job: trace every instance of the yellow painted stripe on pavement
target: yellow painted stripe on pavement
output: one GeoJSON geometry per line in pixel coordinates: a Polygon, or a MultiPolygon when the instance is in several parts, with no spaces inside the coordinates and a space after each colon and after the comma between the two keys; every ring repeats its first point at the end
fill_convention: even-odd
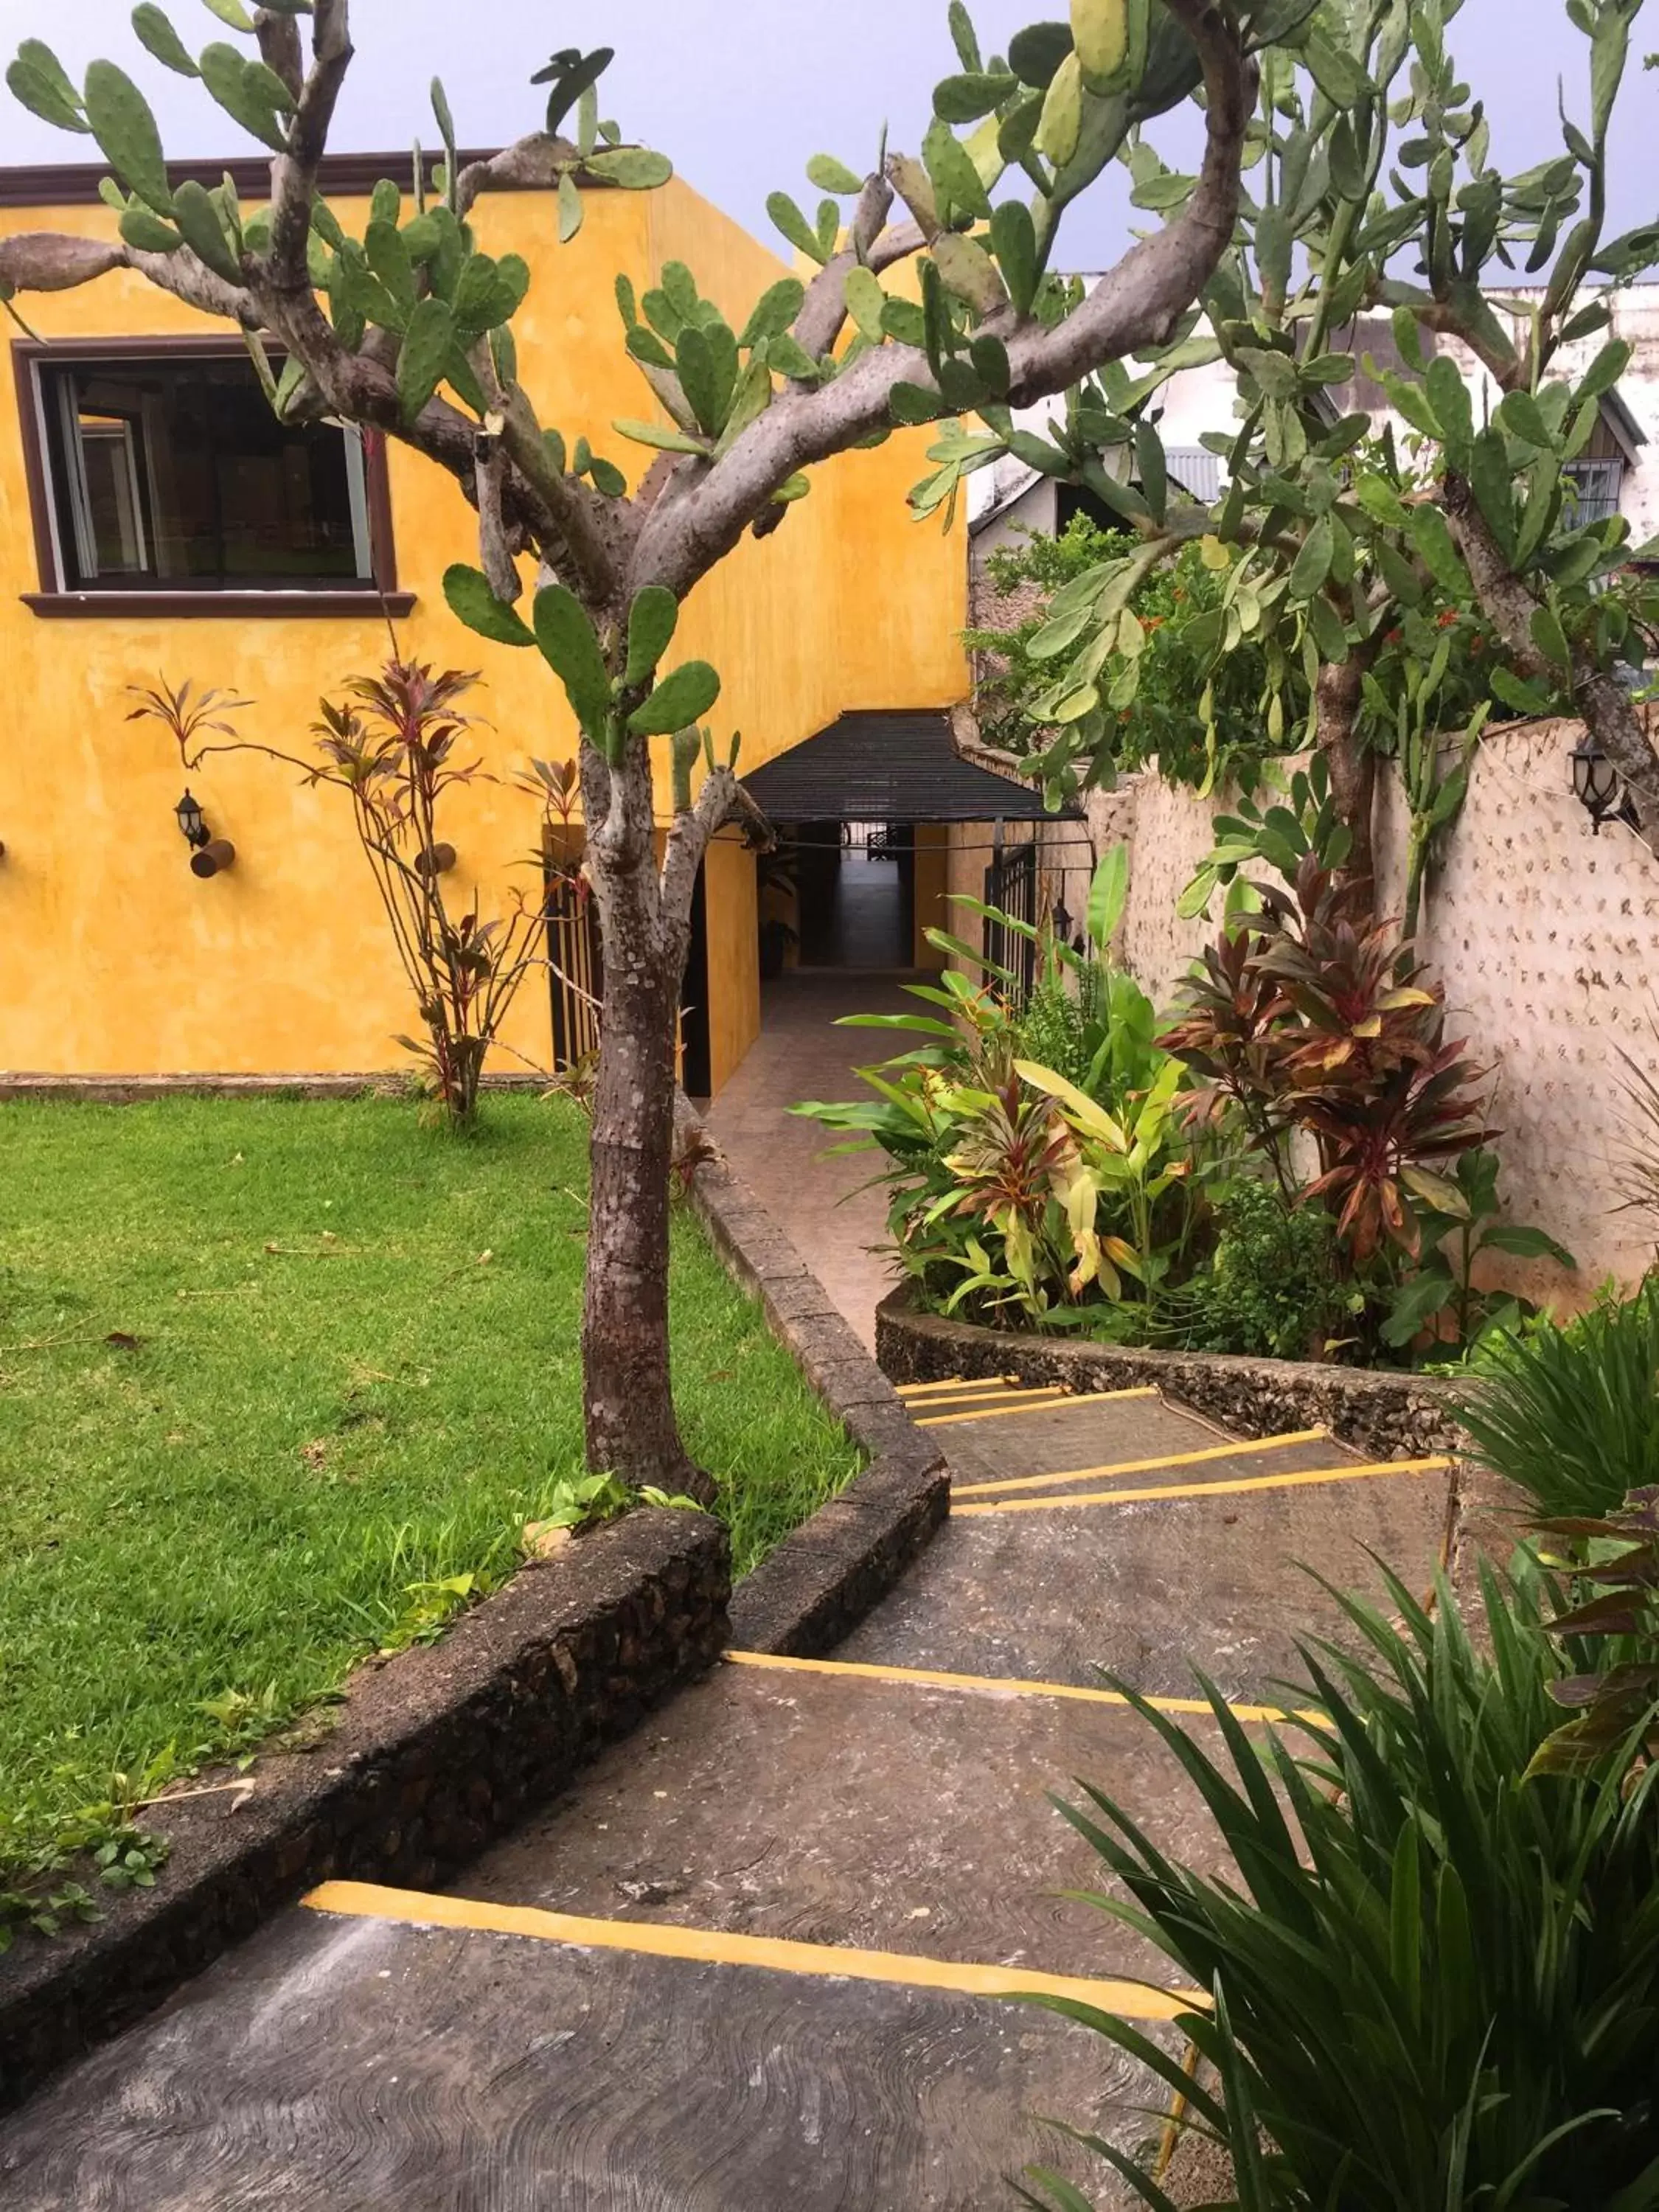
{"type": "Polygon", "coordinates": [[[1250,1455],[1324,1439],[1328,1432],[1322,1426],[1261,1439],[1238,1441],[1187,1453],[963,1486],[953,1486],[953,1497],[969,1498],[1026,1490],[1066,1483],[1193,1465],[1238,1455],[1250,1455]]]}
{"type": "Polygon", "coordinates": [[[1333,1483],[1373,1477],[1419,1475],[1448,1468],[1454,1463],[1447,1456],[1316,1469],[1195,1484],[1164,1486],[1055,1498],[1024,1498],[952,1506],[952,1517],[1060,1510],[1073,1507],[1114,1506],[1133,1502],[1229,1495],[1333,1483]]]}
{"type": "Polygon", "coordinates": [[[1027,1402],[1066,1395],[1061,1385],[1028,1388],[1022,1385],[1008,1385],[975,1393],[939,1394],[926,1398],[913,1398],[903,1401],[911,1414],[930,1417],[957,1410],[976,1411],[987,1406],[1018,1400],[1027,1402]]]}
{"type": "MultiPolygon", "coordinates": [[[[766,1669],[818,1674],[906,1686],[933,1687],[954,1692],[1064,1698],[1131,1708],[1131,1700],[1122,1692],[1109,1689],[1023,1678],[988,1677],[935,1670],[806,1658],[728,1650],[721,1656],[727,1663],[766,1669]]],[[[1203,1698],[1153,1696],[1145,1701],[1158,1711],[1186,1716],[1212,1717],[1212,1706],[1203,1698]]],[[[1243,1723],[1279,1723],[1289,1717],[1284,1710],[1273,1706],[1231,1703],[1228,1709],[1243,1723]]]]}
{"type": "Polygon", "coordinates": [[[998,1999],[1032,1993],[1074,1999],[1130,2019],[1165,2021],[1207,2002],[1198,1991],[1166,1990],[1128,1980],[1073,1978],[1014,1966],[957,1962],[647,1922],[587,1918],[546,1910],[346,1881],[328,1881],[309,1893],[301,1903],[313,1911],[403,1924],[514,1935],[580,1948],[599,1948],[697,1963],[746,1967],[827,1978],[846,1978],[998,1999]]]}
{"type": "Polygon", "coordinates": [[[988,1417],[991,1413],[1022,1410],[1073,1401],[1066,1394],[1057,1387],[1041,1390],[1020,1390],[995,1394],[984,1394],[970,1401],[939,1400],[906,1401],[908,1409],[919,1425],[933,1425],[946,1421],[988,1417]]]}
{"type": "Polygon", "coordinates": [[[989,1389],[1000,1389],[1017,1386],[1019,1377],[1011,1375],[972,1378],[954,1377],[941,1381],[902,1383],[896,1386],[898,1395],[907,1398],[939,1395],[956,1395],[989,1389]]]}
{"type": "Polygon", "coordinates": [[[1022,1403],[1006,1404],[987,1408],[933,1415],[919,1419],[915,1425],[922,1427],[987,1419],[1026,1412],[1054,1410],[1112,1400],[1141,1398],[1160,1395],[1153,1385],[1103,1392],[1071,1395],[1029,1393],[1022,1403]]]}

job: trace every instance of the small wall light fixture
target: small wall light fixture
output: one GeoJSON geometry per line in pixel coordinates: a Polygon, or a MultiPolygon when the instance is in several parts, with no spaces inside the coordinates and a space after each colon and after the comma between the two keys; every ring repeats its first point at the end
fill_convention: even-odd
{"type": "Polygon", "coordinates": [[[192,848],[190,866],[192,873],[200,878],[208,879],[233,866],[235,856],[234,846],[227,839],[213,838],[199,805],[187,787],[174,810],[179,830],[192,848]]]}
{"type": "Polygon", "coordinates": [[[1608,821],[1617,821],[1632,829],[1638,827],[1638,816],[1613,763],[1609,761],[1594,737],[1587,732],[1571,756],[1574,793],[1590,815],[1594,835],[1608,821]]]}
{"type": "Polygon", "coordinates": [[[210,840],[210,834],[201,807],[187,787],[174,810],[179,830],[190,845],[197,849],[204,847],[210,840]]]}
{"type": "Polygon", "coordinates": [[[436,876],[453,869],[456,863],[457,853],[453,845],[447,842],[437,842],[422,849],[416,856],[413,865],[417,874],[426,878],[436,876]]]}

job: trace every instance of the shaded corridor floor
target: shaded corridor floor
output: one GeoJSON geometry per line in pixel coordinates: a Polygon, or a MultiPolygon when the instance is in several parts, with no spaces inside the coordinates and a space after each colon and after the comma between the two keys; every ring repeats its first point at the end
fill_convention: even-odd
{"type": "Polygon", "coordinates": [[[884,1246],[887,1199],[884,1185],[870,1186],[885,1162],[877,1151],[835,1153],[836,1134],[787,1110],[802,1100],[841,1101],[860,1094],[853,1069],[892,1056],[906,1041],[875,1031],[836,1028],[837,1018],[848,1013],[927,1011],[902,985],[924,978],[889,973],[796,969],[763,986],[762,1035],[708,1113],[708,1127],[742,1178],[796,1246],[863,1343],[873,1349],[875,1309],[896,1279],[884,1246]]]}
{"type": "Polygon", "coordinates": [[[1194,1666],[1212,1675],[1252,1728],[1317,1605],[1297,1559],[1349,1583],[1369,1580],[1368,1546],[1426,1587],[1445,1525],[1445,1463],[1401,1464],[1373,1474],[1323,1437],[1252,1447],[1146,1393],[1049,1405],[927,1388],[910,1401],[922,1419],[969,1409],[974,1419],[930,1427],[952,1458],[963,1495],[926,1558],[829,1662],[729,1659],[603,1758],[569,1793],[471,1866],[444,1898],[328,1884],[0,2128],[0,2199],[10,2212],[217,2212],[261,2206],[371,2212],[992,2212],[1012,2202],[1007,2178],[1039,2156],[1074,2173],[1102,2209],[1123,2203],[1114,2185],[1039,2116],[1049,2113],[1129,2145],[1146,2141],[1151,2083],[1080,2026],[985,1990],[1026,1988],[1045,1974],[1098,1982],[1103,2002],[1164,2034],[1182,1998],[1164,1963],[1118,1923],[1059,1893],[1098,1881],[1097,1862],[1048,1802],[1080,1775],[1121,1796],[1158,1843],[1199,1863],[1214,1864],[1213,1838],[1182,1774],[1137,1714],[1099,1684],[1103,1662],[1152,1695],[1190,1700],[1194,1666]]]}

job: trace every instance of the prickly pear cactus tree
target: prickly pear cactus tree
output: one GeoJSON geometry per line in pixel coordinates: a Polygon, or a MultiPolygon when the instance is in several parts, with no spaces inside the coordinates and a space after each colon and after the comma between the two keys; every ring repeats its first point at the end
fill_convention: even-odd
{"type": "MultiPolygon", "coordinates": [[[[1607,135],[1641,0],[1562,0],[1587,49],[1576,121],[1564,95],[1562,154],[1513,179],[1492,166],[1485,109],[1449,50],[1457,0],[1322,0],[1317,9],[1277,9],[1246,147],[1249,197],[1190,316],[1133,370],[1114,361],[1066,393],[1063,409],[1042,428],[981,414],[981,431],[950,430],[933,449],[934,472],[912,495],[923,509],[953,495],[963,474],[1008,452],[1047,475],[1087,485],[1139,542],[1057,593],[1030,652],[1053,663],[1054,682],[1035,702],[1029,766],[1056,799],[1110,771],[1114,726],[1135,702],[1146,632],[1131,604],[1143,582],[1196,538],[1223,583],[1218,603],[1176,616],[1200,663],[1213,670],[1247,638],[1264,649],[1261,712],[1275,741],[1316,743],[1325,758],[1349,876],[1370,879],[1378,761],[1397,763],[1411,821],[1407,926],[1414,928],[1429,858],[1462,800],[1470,753],[1491,712],[1582,714],[1625,781],[1647,843],[1659,851],[1659,763],[1626,680],[1659,643],[1659,588],[1633,559],[1626,520],[1584,514],[1571,476],[1632,349],[1608,335],[1611,291],[1659,262],[1659,222],[1607,236],[1607,135]],[[1225,495],[1206,509],[1173,487],[1158,422],[1164,388],[1178,371],[1217,362],[1231,372],[1237,421],[1203,439],[1224,465],[1225,495]],[[1392,340],[1379,364],[1354,334],[1360,316],[1392,340]],[[1351,397],[1361,375],[1387,403],[1373,409],[1351,397]],[[1494,288],[1520,281],[1535,289],[1519,306],[1494,288]],[[1313,702],[1305,725],[1292,721],[1291,692],[1313,702]]],[[[1133,131],[1119,148],[1138,206],[1166,216],[1188,208],[1199,186],[1133,131]]],[[[1188,902],[1196,913],[1241,859],[1224,842],[1188,902]]]]}
{"type": "MultiPolygon", "coordinates": [[[[606,994],[592,1127],[592,1181],[584,1334],[588,1446],[593,1465],[675,1492],[692,1486],[669,1391],[666,1279],[676,1015],[696,874],[711,835],[746,806],[732,750],[701,730],[720,690],[714,669],[670,653],[679,605],[744,535],[777,529],[820,462],[908,424],[977,413],[993,442],[1012,432],[1012,411],[1174,337],[1232,244],[1261,49],[1304,19],[1314,0],[1073,0],[1070,23],[1036,23],[986,58],[960,0],[948,9],[957,66],[942,80],[919,155],[882,148],[867,172],[818,155],[806,170],[823,198],[812,220],[781,192],[772,217],[811,273],[773,283],[734,328],[683,264],[618,275],[619,337],[649,393],[645,411],[617,427],[652,454],[632,489],[617,465],[539,421],[520,377],[513,325],[533,277],[523,260],[484,251],[472,218],[492,187],[540,185],[553,194],[558,237],[576,231],[586,181],[648,190],[670,167],[600,119],[597,88],[610,52],[563,49],[536,76],[548,89],[544,126],[495,156],[461,166],[443,88],[432,88],[442,161],[378,185],[359,235],[320,195],[319,167],[353,52],[346,0],[206,0],[222,33],[197,52],[163,9],[143,0],[132,27],[151,63],[184,76],[273,155],[269,206],[245,216],[229,179],[212,189],[173,181],[149,103],[125,69],[100,59],[78,86],[39,40],[26,40],[7,74],[12,92],[39,116],[94,142],[108,163],[114,238],[18,235],[0,241],[0,295],[54,292],[122,269],[242,329],[277,412],[291,421],[327,416],[378,428],[447,469],[477,512],[479,558],[444,580],[451,606],[488,640],[544,656],[578,720],[587,860],[603,925],[606,994]],[[1191,101],[1202,107],[1203,158],[1179,206],[1083,297],[1052,275],[1061,215],[1158,116],[1191,101]],[[660,861],[653,846],[652,739],[667,738],[673,817],[660,861]],[[903,298],[883,277],[905,262],[917,264],[903,298]]],[[[951,431],[952,453],[975,454],[977,434],[951,431]]]]}

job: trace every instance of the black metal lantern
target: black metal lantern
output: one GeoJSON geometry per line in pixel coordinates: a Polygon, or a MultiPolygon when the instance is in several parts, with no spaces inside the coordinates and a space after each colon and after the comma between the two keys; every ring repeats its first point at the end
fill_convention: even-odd
{"type": "Polygon", "coordinates": [[[1070,944],[1073,933],[1073,919],[1062,898],[1055,901],[1051,917],[1053,932],[1056,939],[1064,944],[1070,944]]]}
{"type": "Polygon", "coordinates": [[[1607,821],[1616,820],[1632,829],[1638,826],[1638,817],[1628,793],[1624,789],[1617,770],[1592,735],[1586,733],[1571,756],[1574,794],[1589,814],[1595,835],[1607,821]]]}
{"type": "Polygon", "coordinates": [[[187,787],[174,810],[179,830],[191,848],[199,849],[207,844],[210,835],[199,804],[187,787]]]}

